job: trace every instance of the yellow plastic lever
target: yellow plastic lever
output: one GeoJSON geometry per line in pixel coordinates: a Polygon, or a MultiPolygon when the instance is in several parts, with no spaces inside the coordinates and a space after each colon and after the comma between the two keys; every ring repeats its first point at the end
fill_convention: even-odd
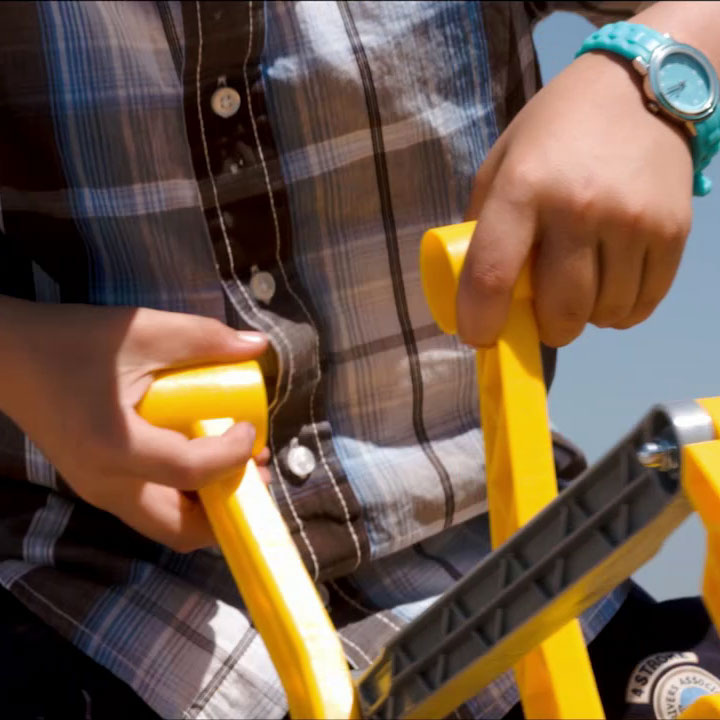
{"type": "MultiPolygon", "coordinates": [[[[538,335],[532,302],[530,276],[526,265],[517,283],[506,326],[494,347],[477,352],[478,393],[484,434],[491,540],[494,548],[501,544],[556,496],[557,490],[538,335]]],[[[604,718],[603,710],[579,623],[573,620],[523,657],[514,668],[525,715],[529,718],[604,718]]],[[[459,276],[475,223],[469,222],[430,230],[423,237],[421,251],[421,273],[425,294],[435,321],[447,333],[456,333],[455,303],[459,276]]]]}
{"type": "MultiPolygon", "coordinates": [[[[351,677],[337,634],[279,512],[254,463],[251,459],[239,475],[200,489],[199,495],[218,541],[254,624],[264,641],[286,691],[291,715],[295,718],[359,718],[359,712],[351,677]]],[[[176,430],[192,437],[220,435],[238,420],[248,421],[256,427],[255,454],[265,446],[267,439],[267,402],[262,374],[258,363],[246,362],[168,371],[159,374],[138,407],[138,412],[152,424],[176,430]]]]}
{"type": "MultiPolygon", "coordinates": [[[[684,491],[700,516],[707,532],[707,548],[703,584],[703,596],[704,602],[716,628],[720,628],[720,440],[715,440],[690,444],[683,449],[681,481],[684,491]]],[[[698,399],[697,403],[707,412],[713,423],[717,436],[720,437],[720,397],[698,399]]]]}
{"type": "MultiPolygon", "coordinates": [[[[720,440],[715,440],[690,444],[683,448],[681,482],[685,493],[700,516],[707,532],[707,545],[703,584],[703,600],[716,629],[720,629],[720,440]]],[[[678,716],[683,720],[720,718],[720,694],[711,694],[700,697],[678,716]]],[[[697,403],[705,409],[713,422],[716,434],[720,438],[720,397],[698,399],[697,403]]]]}

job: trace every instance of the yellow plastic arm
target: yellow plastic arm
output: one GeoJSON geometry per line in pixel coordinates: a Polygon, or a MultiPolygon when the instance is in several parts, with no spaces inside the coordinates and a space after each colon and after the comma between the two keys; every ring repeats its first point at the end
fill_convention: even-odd
{"type": "MultiPolygon", "coordinates": [[[[684,492],[701,518],[707,532],[707,547],[702,590],[704,603],[716,628],[720,630],[720,440],[715,440],[691,444],[683,448],[681,467],[681,481],[684,492]]],[[[700,697],[678,716],[683,720],[710,720],[720,718],[720,694],[713,694],[700,697]]],[[[700,399],[696,401],[710,414],[717,436],[720,437],[720,397],[700,399]]]]}
{"type": "MultiPolygon", "coordinates": [[[[215,534],[254,624],[264,641],[286,691],[291,715],[295,718],[359,718],[358,706],[350,674],[337,634],[279,512],[254,463],[251,459],[239,475],[201,489],[199,494],[215,534]]],[[[255,361],[162,372],[138,406],[138,412],[152,424],[180,431],[190,437],[222,434],[236,421],[249,421],[256,427],[255,454],[265,446],[267,438],[267,401],[260,367],[255,361]]]]}
{"type": "MultiPolygon", "coordinates": [[[[529,272],[525,267],[516,286],[506,325],[495,347],[477,352],[478,391],[484,434],[490,522],[492,544],[496,548],[554,498],[557,492],[538,335],[532,302],[529,272]]],[[[604,718],[603,710],[579,623],[574,619],[527,654],[514,668],[525,715],[529,718],[604,718]]],[[[456,332],[455,303],[459,276],[475,223],[470,222],[431,230],[423,236],[421,252],[421,272],[425,294],[436,322],[447,334],[456,332]]]]}
{"type": "MultiPolygon", "coordinates": [[[[707,532],[707,547],[703,583],[703,601],[716,628],[720,630],[720,440],[689,444],[683,450],[681,483],[684,491],[701,518],[707,532]]],[[[705,409],[713,422],[717,437],[720,437],[720,397],[698,399],[697,403],[705,409]]],[[[720,717],[719,713],[704,717],[720,717]]]]}

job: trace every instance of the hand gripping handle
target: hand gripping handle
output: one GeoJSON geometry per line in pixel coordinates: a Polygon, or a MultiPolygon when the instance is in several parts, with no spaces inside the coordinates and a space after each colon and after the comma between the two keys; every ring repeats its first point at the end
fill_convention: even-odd
{"type": "MultiPolygon", "coordinates": [[[[485,458],[492,546],[496,548],[554,498],[557,491],[538,333],[533,309],[529,266],[525,265],[516,284],[506,324],[494,347],[477,351],[478,390],[485,446],[485,458]]],[[[514,668],[526,718],[603,718],[603,710],[578,620],[573,620],[524,657],[514,668]]],[[[420,265],[424,290],[433,317],[441,329],[448,333],[456,333],[455,303],[460,272],[476,223],[469,222],[430,230],[422,238],[420,265]]]]}
{"type": "MultiPolygon", "coordinates": [[[[251,459],[238,475],[200,489],[199,495],[217,539],[255,626],[263,639],[287,694],[291,715],[296,718],[356,718],[358,714],[354,688],[336,632],[278,510],[254,463],[251,459]]],[[[137,408],[139,414],[152,424],[181,432],[190,437],[220,435],[238,420],[248,421],[256,427],[255,454],[265,446],[267,438],[267,400],[260,366],[253,361],[166,371],[159,374],[137,408]]]]}

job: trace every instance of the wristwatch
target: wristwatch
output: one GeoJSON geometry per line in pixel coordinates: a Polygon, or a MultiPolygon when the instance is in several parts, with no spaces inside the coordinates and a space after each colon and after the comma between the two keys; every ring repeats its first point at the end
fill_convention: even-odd
{"type": "Polygon", "coordinates": [[[641,24],[618,22],[600,28],[586,39],[575,57],[595,49],[616,53],[630,60],[634,69],[644,78],[643,87],[649,109],[684,125],[689,134],[694,168],[693,191],[695,195],[705,195],[710,191],[712,183],[702,172],[720,147],[720,112],[718,108],[719,86],[717,74],[707,57],[694,47],[676,42],[667,34],[662,34],[641,24]]]}

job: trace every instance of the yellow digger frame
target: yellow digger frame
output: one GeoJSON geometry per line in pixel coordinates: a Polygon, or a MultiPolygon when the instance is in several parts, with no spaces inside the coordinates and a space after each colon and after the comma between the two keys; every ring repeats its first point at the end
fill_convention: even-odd
{"type": "MultiPolygon", "coordinates": [[[[199,494],[254,625],[263,638],[285,690],[292,718],[360,718],[359,696],[334,627],[277,508],[251,460],[239,476],[202,489],[199,494]]],[[[495,347],[477,352],[478,389],[485,444],[491,538],[494,548],[506,540],[556,496],[557,490],[537,329],[534,316],[529,272],[525,268],[517,285],[506,325],[495,347]]],[[[152,424],[179,430],[191,437],[222,434],[232,423],[243,419],[256,425],[256,453],[267,443],[267,400],[259,364],[248,362],[168,371],[158,376],[137,409],[152,424]]],[[[525,715],[529,718],[603,718],[603,710],[578,621],[569,617],[566,625],[546,638],[540,627],[536,636],[545,640],[529,643],[524,656],[514,667],[525,715]]],[[[683,449],[682,486],[709,532],[703,596],[714,623],[720,627],[720,456],[720,440],[692,444],[683,449]]],[[[420,262],[424,288],[433,316],[443,332],[455,333],[455,300],[459,275],[475,223],[464,223],[428,231],[423,238],[420,262]]],[[[452,688],[453,698],[441,687],[421,709],[425,717],[441,717],[480,690],[469,675],[452,688]]],[[[720,694],[698,698],[683,714],[684,718],[720,718],[720,694]]],[[[720,437],[720,397],[698,401],[710,416],[720,437]]]]}

